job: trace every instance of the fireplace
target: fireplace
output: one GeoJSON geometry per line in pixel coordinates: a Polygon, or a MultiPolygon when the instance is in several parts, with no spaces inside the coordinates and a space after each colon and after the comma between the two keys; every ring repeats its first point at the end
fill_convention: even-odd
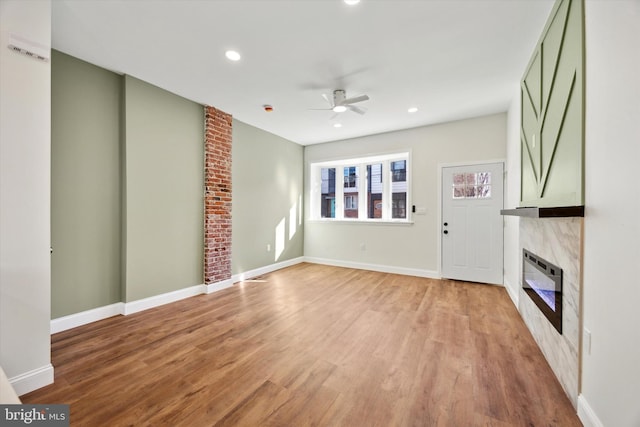
{"type": "Polygon", "coordinates": [[[535,304],[560,334],[562,334],[562,269],[523,248],[523,272],[522,283],[523,289],[535,304]]]}

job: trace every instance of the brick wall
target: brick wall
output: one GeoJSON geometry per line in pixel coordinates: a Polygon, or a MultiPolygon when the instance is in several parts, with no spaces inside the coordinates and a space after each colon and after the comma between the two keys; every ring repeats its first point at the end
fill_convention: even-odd
{"type": "Polygon", "coordinates": [[[204,261],[204,277],[205,285],[231,279],[231,270],[232,218],[231,214],[232,202],[232,160],[231,156],[232,140],[232,116],[213,107],[205,106],[205,170],[204,261]]]}

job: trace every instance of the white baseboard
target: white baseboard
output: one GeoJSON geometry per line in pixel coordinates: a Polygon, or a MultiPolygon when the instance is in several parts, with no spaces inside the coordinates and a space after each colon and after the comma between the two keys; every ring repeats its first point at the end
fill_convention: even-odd
{"type": "Polygon", "coordinates": [[[205,293],[207,292],[207,285],[196,285],[190,287],[142,299],[130,302],[124,304],[124,315],[127,315],[174,302],[187,298],[205,293]]]}
{"type": "Polygon", "coordinates": [[[244,272],[239,274],[233,275],[232,279],[233,283],[241,282],[248,279],[275,271],[304,262],[306,258],[302,257],[299,257],[273,264],[255,269],[244,272]]]}
{"type": "Polygon", "coordinates": [[[120,302],[113,304],[65,316],[51,320],[51,335],[60,332],[90,323],[108,318],[114,316],[124,314],[124,303],[120,302]]]}
{"type": "Polygon", "coordinates": [[[374,271],[387,273],[404,275],[436,279],[440,279],[441,275],[436,271],[409,268],[392,266],[345,261],[312,257],[304,257],[304,262],[342,267],[374,271]]]}
{"type": "Polygon", "coordinates": [[[234,275],[229,279],[212,284],[204,285],[198,285],[126,303],[121,302],[65,316],[51,320],[51,335],[60,332],[117,315],[128,315],[201,294],[210,294],[230,287],[235,283],[291,266],[304,262],[375,271],[428,278],[440,278],[440,273],[433,271],[353,262],[309,257],[299,257],[258,268],[234,275]]]}
{"type": "Polygon", "coordinates": [[[215,283],[206,285],[206,292],[204,293],[208,294],[222,290],[230,287],[233,286],[234,282],[231,278],[226,280],[215,283]]]}
{"type": "Polygon", "coordinates": [[[19,375],[8,379],[15,392],[19,396],[23,395],[30,392],[50,384],[54,383],[54,367],[50,364],[42,367],[19,375]]]}
{"type": "Polygon", "coordinates": [[[201,294],[210,294],[231,287],[234,283],[300,263],[304,261],[303,256],[294,259],[285,261],[238,274],[229,279],[212,284],[204,285],[198,285],[126,303],[121,302],[65,316],[51,320],[51,334],[60,332],[117,315],[127,315],[163,305],[201,294]]]}
{"type": "Polygon", "coordinates": [[[203,285],[196,285],[191,287],[178,290],[163,294],[126,303],[121,302],[65,316],[51,320],[50,326],[51,334],[53,334],[118,315],[127,315],[152,308],[200,294],[207,293],[207,286],[203,285]]]}
{"type": "Polygon", "coordinates": [[[578,397],[578,416],[585,427],[604,427],[603,423],[600,420],[582,393],[578,397]]]}

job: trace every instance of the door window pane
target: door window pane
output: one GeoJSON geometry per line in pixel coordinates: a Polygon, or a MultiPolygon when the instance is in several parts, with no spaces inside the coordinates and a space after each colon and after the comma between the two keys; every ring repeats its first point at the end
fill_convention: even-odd
{"type": "Polygon", "coordinates": [[[452,195],[452,199],[473,198],[491,198],[491,172],[479,172],[477,173],[459,173],[453,174],[452,195]]]}

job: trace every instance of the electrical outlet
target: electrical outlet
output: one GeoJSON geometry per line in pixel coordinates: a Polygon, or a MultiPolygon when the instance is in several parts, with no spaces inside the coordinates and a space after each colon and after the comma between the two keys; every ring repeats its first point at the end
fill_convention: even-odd
{"type": "Polygon", "coordinates": [[[266,248],[268,253],[269,252],[271,251],[271,245],[269,244],[268,243],[266,248]]]}

